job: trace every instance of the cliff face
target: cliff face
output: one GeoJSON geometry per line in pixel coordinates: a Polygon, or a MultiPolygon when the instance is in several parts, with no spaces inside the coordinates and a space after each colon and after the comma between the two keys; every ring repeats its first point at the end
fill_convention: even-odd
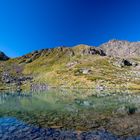
{"type": "Polygon", "coordinates": [[[134,42],[122,41],[116,40],[112,40],[108,42],[103,44],[100,46],[99,47],[105,52],[107,56],[120,57],[135,57],[140,56],[140,42],[134,42]]]}

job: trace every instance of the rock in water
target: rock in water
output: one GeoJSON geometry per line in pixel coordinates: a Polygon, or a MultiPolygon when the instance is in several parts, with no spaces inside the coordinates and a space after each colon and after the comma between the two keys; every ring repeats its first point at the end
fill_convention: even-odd
{"type": "Polygon", "coordinates": [[[8,60],[10,58],[4,54],[4,53],[0,51],[0,60],[8,60]]]}

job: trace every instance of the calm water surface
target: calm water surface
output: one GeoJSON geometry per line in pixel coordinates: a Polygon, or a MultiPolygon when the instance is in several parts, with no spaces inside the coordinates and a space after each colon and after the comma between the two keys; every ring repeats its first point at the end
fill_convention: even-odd
{"type": "MultiPolygon", "coordinates": [[[[0,137],[4,139],[3,136],[12,138],[11,131],[13,135],[14,134],[13,139],[17,139],[14,136],[16,136],[16,131],[24,130],[22,131],[32,132],[33,130],[37,133],[36,137],[41,139],[45,138],[48,139],[47,136],[48,129],[52,132],[59,133],[55,130],[59,130],[59,132],[63,133],[63,138],[65,139],[65,135],[69,136],[69,139],[82,139],[82,136],[77,135],[80,133],[87,132],[93,132],[97,131],[102,137],[104,140],[104,135],[117,139],[116,135],[119,136],[123,136],[140,135],[139,129],[140,123],[139,119],[140,99],[139,91],[134,93],[129,91],[118,92],[104,91],[100,92],[91,90],[62,90],[54,89],[45,92],[27,93],[19,93],[1,92],[0,97],[0,125],[1,123],[0,132],[0,137]],[[41,132],[45,135],[41,138],[39,136],[41,132]],[[115,135],[112,135],[105,130],[107,130],[115,135]],[[6,130],[1,133],[1,129],[6,130]],[[133,131],[131,130],[134,126],[133,131]]],[[[24,140],[26,135],[26,133],[23,134],[25,135],[21,134],[20,140],[22,136],[24,140]]],[[[32,135],[28,135],[31,137],[27,139],[33,139],[32,135]]]]}

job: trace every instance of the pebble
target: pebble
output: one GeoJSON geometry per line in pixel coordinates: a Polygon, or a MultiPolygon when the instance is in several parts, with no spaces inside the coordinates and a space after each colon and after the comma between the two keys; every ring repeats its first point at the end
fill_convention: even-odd
{"type": "Polygon", "coordinates": [[[15,118],[11,117],[2,117],[4,118],[0,118],[0,140],[140,140],[140,136],[132,137],[121,137],[121,138],[117,136],[112,134],[109,132],[105,130],[101,130],[86,132],[77,133],[74,131],[67,131],[58,129],[50,128],[42,128],[30,125],[23,122],[15,118]]]}

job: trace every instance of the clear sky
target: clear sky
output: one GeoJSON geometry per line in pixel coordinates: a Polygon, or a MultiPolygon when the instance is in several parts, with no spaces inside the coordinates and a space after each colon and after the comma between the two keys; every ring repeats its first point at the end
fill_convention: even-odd
{"type": "Polygon", "coordinates": [[[0,50],[4,51],[8,55],[12,57],[19,56],[31,51],[40,49],[45,48],[50,48],[58,46],[72,46],[78,44],[86,44],[96,46],[111,39],[117,39],[133,41],[140,41],[140,0],[0,0],[0,50]]]}

